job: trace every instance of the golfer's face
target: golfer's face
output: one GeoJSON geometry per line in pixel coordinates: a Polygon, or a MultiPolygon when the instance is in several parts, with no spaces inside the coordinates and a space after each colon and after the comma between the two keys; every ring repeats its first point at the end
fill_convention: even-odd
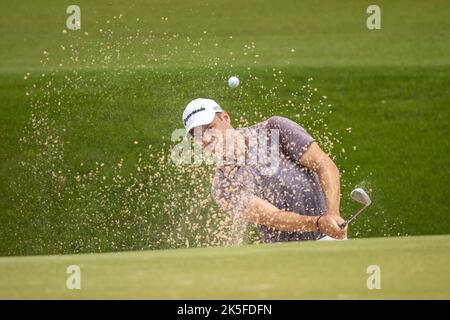
{"type": "Polygon", "coordinates": [[[195,142],[204,150],[209,153],[214,154],[218,148],[223,147],[224,135],[225,131],[227,127],[220,118],[216,116],[210,124],[199,127],[194,128],[191,132],[195,142]]]}

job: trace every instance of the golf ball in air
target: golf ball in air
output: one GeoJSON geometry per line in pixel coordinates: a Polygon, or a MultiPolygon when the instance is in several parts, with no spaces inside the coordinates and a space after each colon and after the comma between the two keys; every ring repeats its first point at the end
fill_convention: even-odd
{"type": "Polygon", "coordinates": [[[239,84],[239,79],[235,76],[233,76],[228,79],[228,84],[230,88],[236,88],[239,84]]]}

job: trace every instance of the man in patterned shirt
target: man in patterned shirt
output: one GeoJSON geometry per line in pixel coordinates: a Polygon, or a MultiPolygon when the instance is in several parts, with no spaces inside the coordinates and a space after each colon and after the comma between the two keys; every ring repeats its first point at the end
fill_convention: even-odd
{"type": "Polygon", "coordinates": [[[236,129],[232,127],[229,115],[213,100],[200,98],[192,101],[186,106],[183,115],[183,121],[186,131],[186,136],[191,136],[198,145],[207,153],[216,157],[216,172],[211,192],[214,200],[220,208],[237,219],[258,224],[262,241],[271,242],[314,240],[326,238],[343,239],[347,237],[347,227],[341,229],[338,225],[345,221],[340,217],[339,207],[340,203],[340,178],[338,169],[332,160],[320,148],[312,137],[298,124],[286,118],[275,116],[249,127],[236,129]]]}

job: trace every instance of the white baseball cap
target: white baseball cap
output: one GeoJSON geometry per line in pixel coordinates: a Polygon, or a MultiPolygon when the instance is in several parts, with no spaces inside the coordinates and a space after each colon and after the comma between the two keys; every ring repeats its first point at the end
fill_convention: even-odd
{"type": "Polygon", "coordinates": [[[218,103],[211,99],[199,98],[191,101],[185,108],[183,115],[183,123],[186,130],[185,138],[187,138],[191,129],[195,127],[204,125],[209,124],[214,120],[215,114],[219,112],[224,112],[218,104],[218,103]]]}

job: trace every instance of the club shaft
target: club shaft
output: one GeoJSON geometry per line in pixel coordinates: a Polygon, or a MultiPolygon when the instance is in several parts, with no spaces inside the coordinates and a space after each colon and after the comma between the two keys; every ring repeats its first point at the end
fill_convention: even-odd
{"type": "Polygon", "coordinates": [[[356,218],[362,211],[368,207],[369,206],[365,206],[361,208],[355,213],[346,221],[339,225],[341,229],[342,228],[343,228],[356,218]]]}

